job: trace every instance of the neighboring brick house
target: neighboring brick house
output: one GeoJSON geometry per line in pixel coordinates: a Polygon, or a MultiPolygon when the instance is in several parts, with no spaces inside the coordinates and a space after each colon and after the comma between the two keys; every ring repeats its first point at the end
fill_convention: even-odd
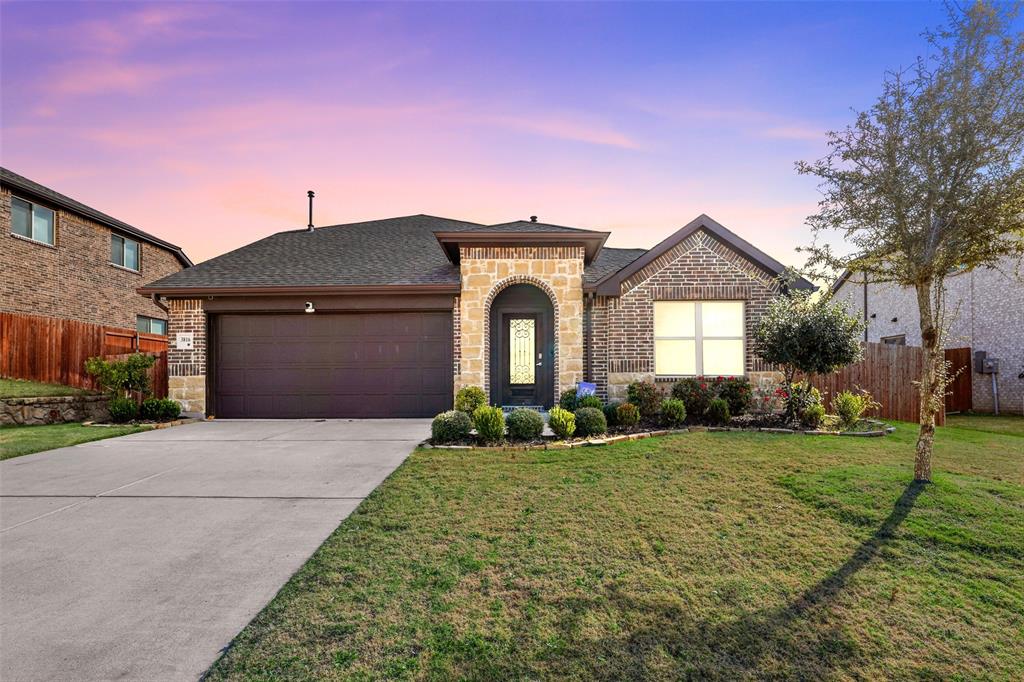
{"type": "MultiPolygon", "coordinates": [[[[169,389],[186,410],[224,417],[357,417],[430,416],[451,407],[454,390],[470,385],[485,388],[494,404],[550,407],[561,392],[584,380],[596,382],[600,395],[622,397],[630,381],[647,378],[666,383],[694,374],[758,376],[768,370],[754,354],[748,339],[767,301],[781,291],[783,266],[708,217],[701,216],[650,250],[605,248],[608,233],[526,221],[489,225],[421,215],[279,233],[143,287],[140,292],[164,298],[170,310],[169,389]]],[[[811,290],[812,284],[799,279],[790,286],[811,290]]]]}
{"type": "MultiPolygon", "coordinates": [[[[1023,264],[1006,256],[993,268],[979,268],[947,277],[945,285],[945,305],[948,312],[948,329],[945,342],[945,348],[970,347],[973,353],[981,351],[999,360],[999,371],[995,376],[1001,412],[1024,413],[1024,282],[1021,278],[1023,264]]],[[[836,297],[847,302],[848,308],[866,321],[865,341],[921,346],[921,337],[916,296],[914,290],[889,283],[865,282],[862,274],[845,272],[834,287],[836,297]]],[[[970,368],[973,410],[989,412],[994,411],[993,375],[979,373],[973,362],[970,368]]]]}
{"type": "Polygon", "coordinates": [[[0,169],[0,311],[69,319],[160,334],[166,333],[167,312],[151,299],[138,293],[137,289],[146,282],[178,272],[193,265],[180,248],[102,213],[6,169],[0,169]]]}

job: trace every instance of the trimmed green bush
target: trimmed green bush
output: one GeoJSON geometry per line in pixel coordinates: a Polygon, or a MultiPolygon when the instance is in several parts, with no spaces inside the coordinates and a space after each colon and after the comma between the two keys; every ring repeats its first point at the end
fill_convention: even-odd
{"type": "Polygon", "coordinates": [[[673,386],[671,393],[673,398],[683,401],[687,413],[695,417],[703,415],[706,411],[711,399],[715,397],[712,389],[704,377],[689,377],[678,380],[673,386]]]}
{"type": "Polygon", "coordinates": [[[141,403],[138,413],[139,418],[145,420],[163,422],[171,421],[179,417],[181,411],[178,403],[168,398],[148,398],[141,403]]]}
{"type": "Polygon", "coordinates": [[[594,395],[588,395],[581,398],[578,403],[578,407],[592,407],[596,409],[603,410],[604,404],[598,396],[594,395]]]}
{"type": "Polygon", "coordinates": [[[466,386],[457,392],[454,406],[456,410],[472,415],[478,407],[488,404],[487,397],[484,391],[478,386],[466,386]]]}
{"type": "Polygon", "coordinates": [[[605,415],[607,424],[608,424],[609,428],[619,426],[618,415],[618,408],[622,403],[615,401],[613,401],[604,406],[602,409],[605,415]]]}
{"type": "Polygon", "coordinates": [[[660,393],[653,382],[643,381],[636,381],[629,384],[627,391],[628,402],[636,406],[639,411],[641,416],[646,419],[653,419],[657,417],[661,399],[660,393]]]}
{"type": "Polygon", "coordinates": [[[576,430],[577,435],[583,438],[600,435],[607,433],[607,423],[604,414],[601,410],[591,407],[582,407],[575,411],[576,430]]]}
{"type": "Polygon", "coordinates": [[[631,403],[627,402],[618,406],[617,413],[617,422],[619,426],[629,429],[637,425],[640,419],[640,413],[636,406],[631,403]]]}
{"type": "Polygon", "coordinates": [[[832,408],[838,417],[844,429],[849,429],[856,425],[866,411],[878,408],[878,403],[873,400],[869,392],[865,391],[857,393],[847,390],[836,395],[831,402],[832,408]]]}
{"type": "Polygon", "coordinates": [[[573,389],[567,389],[560,394],[559,405],[562,409],[573,412],[579,407],[579,400],[577,396],[577,391],[574,387],[573,389]]]}
{"type": "Polygon", "coordinates": [[[464,441],[469,438],[472,425],[470,417],[464,412],[456,410],[451,410],[439,414],[433,419],[431,427],[432,440],[439,444],[445,444],[464,441]]]}
{"type": "Polygon", "coordinates": [[[133,399],[121,397],[114,397],[109,402],[109,409],[111,416],[111,420],[115,423],[125,423],[135,419],[138,412],[138,407],[136,403],[133,399]]]}
{"type": "Polygon", "coordinates": [[[488,406],[485,405],[477,408],[473,415],[473,421],[480,439],[485,443],[492,443],[501,441],[505,435],[505,419],[501,408],[488,406]]]}
{"type": "Polygon", "coordinates": [[[745,377],[728,377],[716,379],[717,395],[727,401],[732,416],[740,416],[748,411],[753,395],[749,379],[745,377]]]}
{"type": "Polygon", "coordinates": [[[535,410],[527,408],[517,408],[510,413],[506,420],[509,438],[513,440],[523,441],[536,440],[540,438],[543,432],[544,424],[542,415],[535,410]]]}
{"type": "Polygon", "coordinates": [[[728,402],[721,398],[713,398],[709,403],[705,415],[707,421],[713,425],[726,425],[731,418],[728,402]]]}
{"type": "Polygon", "coordinates": [[[576,423],[574,413],[563,408],[555,406],[549,413],[549,425],[556,436],[560,439],[567,439],[572,437],[576,430],[576,423]]]}
{"type": "Polygon", "coordinates": [[[825,415],[825,408],[820,404],[812,404],[805,408],[800,415],[800,421],[803,426],[810,429],[816,429],[821,423],[825,415]]]}
{"type": "Polygon", "coordinates": [[[683,425],[685,422],[687,414],[685,403],[681,400],[677,398],[668,398],[662,401],[660,411],[662,423],[672,428],[677,428],[683,425]]]}

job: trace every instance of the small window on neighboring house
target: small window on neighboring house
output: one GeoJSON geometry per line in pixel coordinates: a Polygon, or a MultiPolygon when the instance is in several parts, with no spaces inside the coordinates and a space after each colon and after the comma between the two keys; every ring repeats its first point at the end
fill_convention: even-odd
{"type": "Polygon", "coordinates": [[[139,260],[140,246],[139,242],[114,234],[111,237],[111,263],[126,268],[137,271],[139,270],[139,260]]]}
{"type": "Polygon", "coordinates": [[[900,334],[902,335],[897,335],[885,337],[880,338],[882,343],[888,345],[897,345],[902,346],[906,345],[906,339],[905,334],[900,334]]]}
{"type": "Polygon", "coordinates": [[[11,215],[12,232],[17,235],[43,243],[53,245],[55,232],[55,214],[53,210],[12,196],[11,203],[11,215]]]}
{"type": "Polygon", "coordinates": [[[742,301],[658,301],[654,303],[655,373],[659,376],[714,375],[741,375],[745,374],[744,359],[744,305],[742,301]]]}
{"type": "Polygon", "coordinates": [[[148,333],[162,335],[166,335],[166,321],[161,319],[138,315],[137,318],[137,331],[144,333],[148,333]]]}

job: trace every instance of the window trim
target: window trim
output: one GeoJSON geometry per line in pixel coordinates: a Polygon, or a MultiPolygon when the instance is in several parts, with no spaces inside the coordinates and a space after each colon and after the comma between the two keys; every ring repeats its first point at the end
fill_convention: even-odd
{"type": "Polygon", "coordinates": [[[160,336],[167,336],[167,328],[168,320],[161,318],[157,318],[146,315],[136,314],[136,332],[143,334],[150,334],[160,336]],[[157,332],[152,331],[152,322],[163,322],[164,327],[164,331],[162,334],[157,332]],[[146,331],[139,330],[139,322],[142,320],[147,320],[149,329],[146,331]]]}
{"type": "Polygon", "coordinates": [[[109,265],[135,273],[141,273],[142,262],[142,245],[140,241],[115,232],[111,232],[111,242],[115,239],[121,239],[121,255],[122,263],[117,263],[111,260],[109,265]],[[137,245],[137,268],[132,268],[124,264],[125,246],[130,241],[137,245]]]}
{"type": "Polygon", "coordinates": [[[652,344],[655,379],[671,379],[684,377],[705,376],[703,364],[703,343],[705,339],[713,341],[720,340],[741,341],[741,362],[743,369],[742,373],[728,376],[747,376],[746,300],[730,299],[708,299],[694,300],[660,299],[652,302],[652,344]],[[659,340],[691,340],[695,342],[695,374],[661,374],[657,372],[656,357],[656,345],[659,340]],[[677,336],[659,336],[654,326],[655,315],[654,308],[658,303],[693,303],[695,319],[694,330],[695,337],[677,336]],[[711,336],[705,337],[703,333],[703,314],[702,303],[739,303],[741,307],[741,336],[711,336]]]}
{"type": "Polygon", "coordinates": [[[906,346],[906,334],[904,333],[893,335],[880,337],[880,341],[883,345],[902,346],[906,346]]]}
{"type": "Polygon", "coordinates": [[[34,243],[39,244],[53,248],[56,248],[57,243],[58,221],[58,211],[50,207],[40,203],[26,199],[13,193],[11,195],[11,215],[10,232],[11,236],[34,243]],[[53,217],[52,220],[52,242],[42,240],[35,237],[35,229],[34,212],[37,207],[51,212],[53,217]],[[31,235],[25,236],[14,231],[14,222],[13,218],[14,200],[21,201],[29,205],[29,215],[30,221],[29,226],[31,235]]]}

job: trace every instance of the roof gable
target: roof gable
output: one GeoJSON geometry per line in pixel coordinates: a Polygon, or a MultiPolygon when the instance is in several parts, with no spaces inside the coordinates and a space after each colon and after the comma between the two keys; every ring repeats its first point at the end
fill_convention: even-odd
{"type": "MultiPolygon", "coordinates": [[[[695,219],[671,235],[641,256],[622,268],[607,275],[589,288],[600,295],[619,296],[623,282],[649,265],[676,246],[699,231],[704,230],[746,260],[773,277],[781,275],[786,267],[706,215],[702,214],[695,219]]],[[[802,278],[798,278],[791,286],[797,289],[814,290],[814,285],[802,278]]]]}

